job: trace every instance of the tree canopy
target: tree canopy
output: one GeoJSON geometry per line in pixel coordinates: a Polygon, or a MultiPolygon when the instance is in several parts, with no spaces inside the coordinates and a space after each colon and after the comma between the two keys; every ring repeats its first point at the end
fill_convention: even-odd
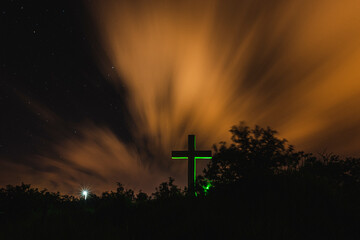
{"type": "Polygon", "coordinates": [[[240,122],[240,124],[232,127],[230,131],[232,135],[231,139],[232,143],[228,146],[226,142],[221,142],[217,145],[213,146],[215,153],[204,172],[204,177],[211,180],[215,183],[227,183],[237,181],[243,178],[267,175],[286,170],[294,169],[309,156],[303,152],[295,151],[293,146],[288,144],[286,139],[281,139],[276,136],[277,132],[269,127],[263,128],[256,126],[252,129],[244,124],[244,122],[240,122]]]}

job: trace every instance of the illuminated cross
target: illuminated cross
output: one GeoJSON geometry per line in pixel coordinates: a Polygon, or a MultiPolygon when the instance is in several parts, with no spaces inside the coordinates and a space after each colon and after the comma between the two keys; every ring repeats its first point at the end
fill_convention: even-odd
{"type": "Polygon", "coordinates": [[[195,188],[196,174],[196,160],[199,159],[212,159],[211,151],[196,151],[196,140],[195,135],[188,135],[188,151],[172,151],[172,159],[187,159],[188,161],[188,188],[189,194],[193,196],[195,195],[195,191],[194,186],[195,188]]]}

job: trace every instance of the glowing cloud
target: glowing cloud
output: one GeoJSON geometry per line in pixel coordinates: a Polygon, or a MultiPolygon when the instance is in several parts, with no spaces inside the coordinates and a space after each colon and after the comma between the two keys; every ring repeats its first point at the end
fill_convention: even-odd
{"type": "Polygon", "coordinates": [[[356,0],[287,1],[214,1],[153,1],[96,1],[90,5],[99,29],[99,36],[107,55],[122,80],[112,79],[115,85],[125,83],[131,94],[128,103],[135,121],[134,134],[139,140],[148,139],[151,144],[150,149],[160,149],[164,152],[180,147],[189,133],[195,134],[206,140],[199,144],[208,146],[217,141],[227,139],[227,129],[242,119],[251,124],[268,125],[278,130],[280,134],[302,149],[316,151],[323,150],[326,146],[333,151],[354,154],[359,153],[356,147],[360,141],[359,113],[360,95],[360,44],[360,2],[356,0]]]}

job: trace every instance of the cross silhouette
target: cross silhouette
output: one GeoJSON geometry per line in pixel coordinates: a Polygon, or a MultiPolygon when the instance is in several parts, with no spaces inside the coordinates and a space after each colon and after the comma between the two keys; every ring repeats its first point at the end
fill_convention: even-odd
{"type": "Polygon", "coordinates": [[[188,151],[172,151],[172,159],[187,159],[188,161],[188,190],[190,195],[194,196],[195,194],[196,169],[196,160],[199,159],[212,159],[212,156],[211,151],[197,151],[196,148],[196,139],[195,135],[188,135],[188,151]]]}

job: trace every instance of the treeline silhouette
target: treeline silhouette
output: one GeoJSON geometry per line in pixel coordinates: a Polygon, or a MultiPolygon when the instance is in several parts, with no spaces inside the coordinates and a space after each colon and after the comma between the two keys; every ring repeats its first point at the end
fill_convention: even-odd
{"type": "Polygon", "coordinates": [[[33,188],[28,183],[17,186],[8,185],[0,190],[0,239],[73,239],[77,238],[96,239],[317,239],[360,239],[360,158],[345,157],[324,153],[316,155],[295,150],[285,139],[278,138],[274,130],[257,126],[250,128],[243,123],[231,128],[232,144],[222,142],[213,146],[214,155],[202,175],[198,176],[196,184],[197,197],[188,196],[186,188],[182,189],[174,184],[174,179],[170,177],[168,181],[161,183],[152,196],[142,192],[135,194],[133,190],[124,188],[121,183],[117,183],[117,191],[105,192],[100,196],[92,194],[85,200],[81,198],[59,194],[33,188]]]}

